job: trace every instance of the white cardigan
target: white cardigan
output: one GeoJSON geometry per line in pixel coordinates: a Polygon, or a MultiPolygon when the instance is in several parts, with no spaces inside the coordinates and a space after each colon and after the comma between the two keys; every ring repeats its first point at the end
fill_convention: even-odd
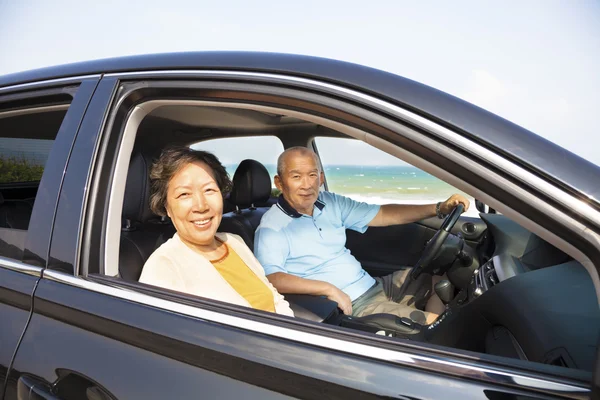
{"type": "MultiPolygon", "coordinates": [[[[207,259],[190,248],[182,241],[176,232],[173,237],[158,248],[149,258],[144,265],[139,282],[203,297],[231,303],[247,307],[251,307],[247,300],[236,291],[222,276],[207,259]]],[[[262,280],[273,293],[275,310],[279,314],[294,316],[288,302],[276,290],[267,279],[263,268],[240,236],[228,233],[217,233],[216,236],[232,248],[254,273],[262,280]]]]}

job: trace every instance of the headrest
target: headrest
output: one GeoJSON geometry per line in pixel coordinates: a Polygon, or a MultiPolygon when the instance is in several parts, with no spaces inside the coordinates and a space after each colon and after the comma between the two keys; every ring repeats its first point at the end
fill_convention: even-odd
{"type": "Polygon", "coordinates": [[[154,216],[149,207],[150,184],[149,175],[149,170],[150,164],[141,153],[135,153],[131,158],[127,177],[124,197],[123,212],[123,218],[133,221],[144,222],[154,216]]]}
{"type": "Polygon", "coordinates": [[[271,192],[271,181],[270,176],[266,168],[260,162],[250,159],[246,159],[240,163],[235,172],[233,179],[233,187],[229,199],[235,205],[241,208],[245,208],[254,204],[265,202],[270,198],[271,192]]]}

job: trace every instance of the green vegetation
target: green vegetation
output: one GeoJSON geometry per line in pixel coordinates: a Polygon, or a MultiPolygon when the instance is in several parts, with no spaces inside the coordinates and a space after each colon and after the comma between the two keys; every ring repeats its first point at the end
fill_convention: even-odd
{"type": "Polygon", "coordinates": [[[37,181],[41,180],[44,168],[44,166],[33,164],[28,160],[24,158],[10,157],[4,157],[0,156],[0,183],[22,182],[37,181]]]}

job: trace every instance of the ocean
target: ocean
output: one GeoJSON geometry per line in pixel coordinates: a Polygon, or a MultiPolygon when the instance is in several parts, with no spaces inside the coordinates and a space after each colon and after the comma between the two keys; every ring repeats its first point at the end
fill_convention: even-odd
{"type": "MultiPolygon", "coordinates": [[[[446,199],[455,193],[459,193],[471,200],[471,207],[464,215],[479,216],[475,208],[474,199],[470,196],[435,177],[421,170],[411,166],[365,166],[331,165],[324,168],[329,191],[347,196],[356,200],[377,204],[393,203],[402,204],[422,204],[435,203],[446,199]]],[[[265,164],[272,180],[276,173],[276,165],[265,164]]],[[[226,166],[227,171],[235,171],[236,165],[226,166]]]]}

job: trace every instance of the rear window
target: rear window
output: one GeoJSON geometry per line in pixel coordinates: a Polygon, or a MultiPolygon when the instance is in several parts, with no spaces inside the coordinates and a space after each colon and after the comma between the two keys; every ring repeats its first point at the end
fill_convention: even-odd
{"type": "Polygon", "coordinates": [[[0,183],[5,184],[9,183],[38,181],[41,179],[45,164],[48,158],[49,153],[54,140],[40,139],[10,138],[0,138],[0,183]]]}

